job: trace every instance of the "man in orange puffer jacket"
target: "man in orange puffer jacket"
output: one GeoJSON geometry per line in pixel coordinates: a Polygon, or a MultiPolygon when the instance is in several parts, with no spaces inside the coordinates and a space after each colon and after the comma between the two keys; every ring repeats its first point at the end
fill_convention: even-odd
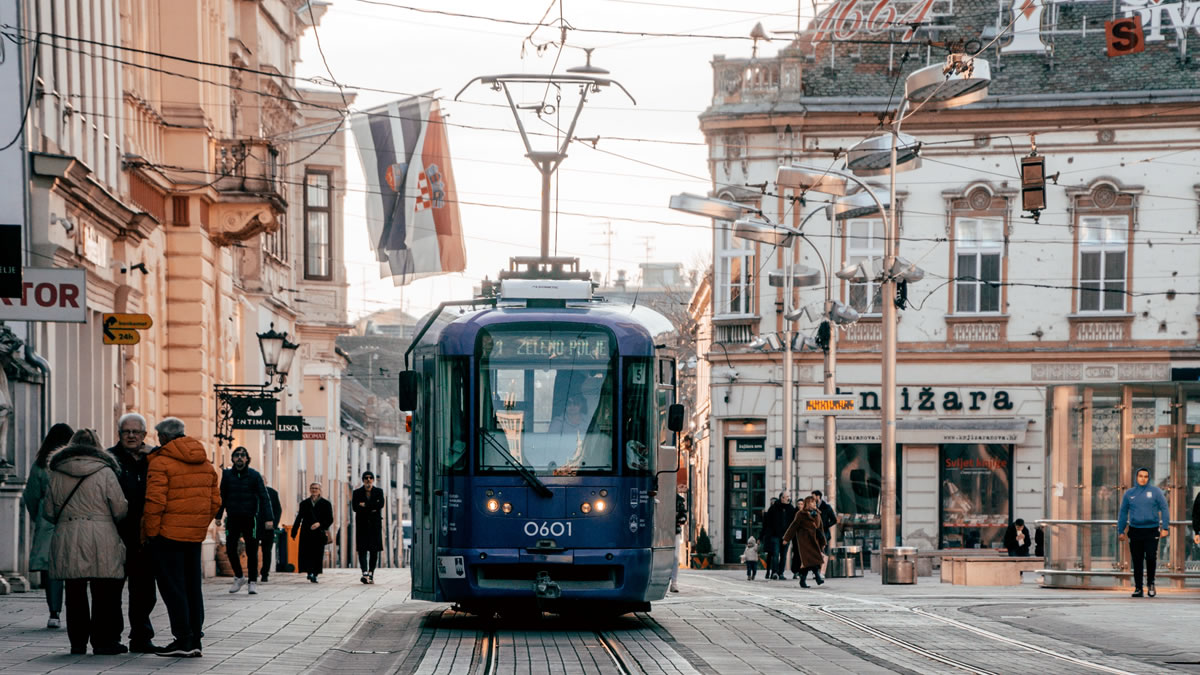
{"type": "Polygon", "coordinates": [[[156,653],[161,656],[180,657],[198,657],[202,656],[200,639],[204,615],[202,592],[201,543],[206,538],[209,526],[221,505],[217,473],[200,441],[185,435],[185,425],[179,418],[167,417],[155,426],[160,446],[148,454],[146,497],[143,519],[143,534],[156,567],[155,573],[160,595],[166,605],[174,641],[156,653]]]}

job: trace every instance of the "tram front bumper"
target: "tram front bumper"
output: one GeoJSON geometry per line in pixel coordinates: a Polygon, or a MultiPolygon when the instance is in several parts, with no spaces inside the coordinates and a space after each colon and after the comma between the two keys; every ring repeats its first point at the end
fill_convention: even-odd
{"type": "Polygon", "coordinates": [[[523,549],[461,549],[442,552],[443,556],[462,556],[465,563],[465,575],[457,578],[443,578],[439,580],[447,598],[454,601],[485,598],[536,597],[538,576],[545,574],[559,587],[562,598],[591,599],[642,599],[649,580],[652,558],[650,549],[573,549],[548,553],[530,553],[523,549]]]}

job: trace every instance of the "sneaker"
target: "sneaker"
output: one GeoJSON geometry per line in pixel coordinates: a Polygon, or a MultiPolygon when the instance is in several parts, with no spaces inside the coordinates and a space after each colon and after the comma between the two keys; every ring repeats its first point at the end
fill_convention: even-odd
{"type": "Polygon", "coordinates": [[[678,593],[679,591],[676,584],[672,582],[669,587],[669,591],[673,593],[678,593]]]}
{"type": "Polygon", "coordinates": [[[1154,584],[1149,584],[1148,587],[1147,595],[1152,598],[1156,596],[1156,589],[1154,584]]]}
{"type": "Polygon", "coordinates": [[[229,590],[229,593],[237,593],[242,587],[246,585],[247,581],[245,577],[236,577],[233,582],[229,590]]]}
{"type": "Polygon", "coordinates": [[[46,628],[60,628],[60,619],[57,617],[50,617],[47,621],[46,628]]]}
{"type": "Polygon", "coordinates": [[[124,645],[119,642],[111,645],[104,645],[93,648],[93,655],[117,655],[126,653],[130,650],[124,645]]]}
{"type": "Polygon", "coordinates": [[[257,594],[256,586],[256,582],[250,581],[248,584],[248,594],[257,594]]]}
{"type": "Polygon", "coordinates": [[[157,653],[163,649],[162,647],[155,645],[151,641],[143,642],[135,642],[131,641],[128,648],[131,653],[153,654],[157,653]]]}
{"type": "Polygon", "coordinates": [[[1144,596],[1143,591],[1141,588],[1137,588],[1131,595],[1131,597],[1138,598],[1140,598],[1144,596]]]}
{"type": "Polygon", "coordinates": [[[268,574],[264,572],[261,576],[259,580],[259,583],[267,583],[268,581],[268,574]]]}
{"type": "Polygon", "coordinates": [[[374,578],[373,573],[372,573],[368,575],[368,579],[367,583],[370,584],[374,584],[374,578]]]}
{"type": "Polygon", "coordinates": [[[186,657],[201,656],[198,640],[194,646],[183,641],[176,639],[166,646],[157,651],[155,655],[166,657],[186,657]]]}
{"type": "Polygon", "coordinates": [[[368,584],[368,578],[366,574],[363,574],[360,578],[360,582],[363,584],[368,584]]]}

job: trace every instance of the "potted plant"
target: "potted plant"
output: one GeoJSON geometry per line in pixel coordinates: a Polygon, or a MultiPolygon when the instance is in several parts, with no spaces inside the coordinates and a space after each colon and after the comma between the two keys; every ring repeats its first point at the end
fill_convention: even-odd
{"type": "Polygon", "coordinates": [[[691,559],[691,567],[694,569],[708,569],[712,567],[714,556],[711,540],[705,529],[701,527],[691,559]]]}

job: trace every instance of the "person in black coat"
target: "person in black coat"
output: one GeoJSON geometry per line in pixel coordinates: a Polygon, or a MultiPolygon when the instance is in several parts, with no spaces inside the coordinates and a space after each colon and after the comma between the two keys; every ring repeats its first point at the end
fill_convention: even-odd
{"type": "Polygon", "coordinates": [[[780,494],[778,499],[774,500],[764,516],[762,538],[766,544],[768,560],[767,580],[781,578],[784,570],[784,560],[786,553],[786,542],[783,542],[783,536],[794,518],[797,509],[790,504],[790,497],[785,492],[780,494]]]}
{"type": "MultiPolygon", "coordinates": [[[[265,523],[260,523],[259,531],[261,555],[261,569],[260,582],[264,583],[268,582],[272,559],[272,555],[276,534],[276,530],[266,530],[265,523]]],[[[281,522],[282,512],[281,503],[277,491],[269,486],[265,487],[269,499],[271,514],[275,523],[281,522]]],[[[263,475],[264,486],[267,478],[263,475]]]]}
{"type": "Polygon", "coordinates": [[[834,508],[824,499],[822,491],[818,490],[814,490],[811,494],[816,500],[822,523],[822,530],[825,542],[823,551],[828,554],[828,548],[832,544],[831,529],[839,522],[834,508]]]}
{"type": "Polygon", "coordinates": [[[352,493],[351,507],[356,516],[355,527],[355,542],[362,572],[361,582],[365,584],[374,584],[373,574],[383,547],[382,538],[382,516],[385,505],[384,495],[381,489],[375,487],[375,475],[370,471],[366,471],[362,474],[363,484],[352,493]]]}
{"type": "Polygon", "coordinates": [[[235,593],[248,584],[248,593],[255,595],[259,569],[258,549],[262,530],[272,530],[276,521],[272,520],[270,501],[262,475],[250,467],[249,450],[239,445],[231,452],[232,468],[223,469],[220,487],[222,505],[216,516],[217,523],[221,521],[222,512],[226,513],[226,552],[235,577],[229,592],[235,593]],[[241,541],[245,542],[248,578],[243,573],[238,549],[241,541]]]}
{"type": "Polygon", "coordinates": [[[323,570],[323,560],[325,544],[329,543],[328,532],[333,522],[332,504],[321,496],[321,485],[315,482],[310,485],[310,499],[301,500],[291,534],[294,540],[299,534],[299,571],[306,573],[309,581],[317,583],[317,577],[323,570]]]}
{"type": "Polygon", "coordinates": [[[1025,524],[1023,519],[1018,518],[1013,523],[1009,525],[1004,536],[1004,544],[1010,557],[1028,557],[1030,553],[1031,535],[1025,524]]]}
{"type": "Polygon", "coordinates": [[[147,453],[152,449],[144,442],[147,431],[145,418],[138,413],[127,413],[118,420],[118,444],[108,449],[122,468],[118,480],[128,504],[128,515],[117,526],[126,551],[125,572],[129,590],[128,616],[130,625],[129,650],[135,653],[153,653],[159,649],[152,641],[155,633],[150,616],[157,602],[154,570],[149,554],[141,540],[142,519],[145,503],[148,460],[147,453]]]}
{"type": "Polygon", "coordinates": [[[1200,493],[1197,494],[1193,504],[1192,515],[1193,539],[1195,544],[1200,546],[1200,493]]]}

